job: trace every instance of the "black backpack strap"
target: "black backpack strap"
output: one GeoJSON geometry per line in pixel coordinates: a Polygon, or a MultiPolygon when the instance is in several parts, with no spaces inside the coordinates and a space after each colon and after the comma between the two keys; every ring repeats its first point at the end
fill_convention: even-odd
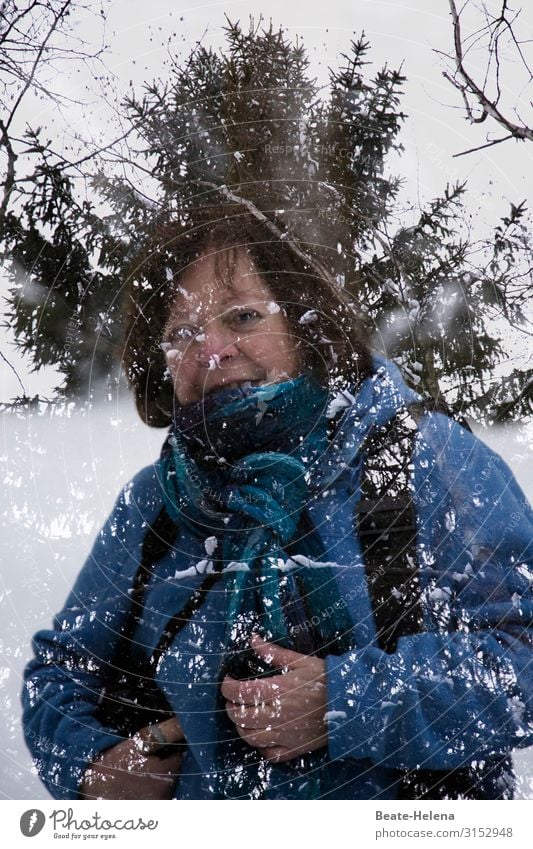
{"type": "MultiPolygon", "coordinates": [[[[388,653],[394,653],[399,637],[424,632],[424,622],[416,544],[416,517],[412,497],[412,460],[418,417],[428,409],[420,405],[412,405],[397,413],[387,424],[372,431],[363,448],[364,454],[360,481],[361,497],[356,509],[356,525],[361,544],[379,646],[388,653]]],[[[397,799],[493,799],[513,797],[513,775],[511,758],[507,757],[486,758],[475,766],[448,771],[418,769],[398,771],[399,783],[397,799]]]]}
{"type": "Polygon", "coordinates": [[[172,716],[172,709],[164,694],[155,684],[151,667],[138,656],[133,663],[131,650],[136,626],[142,617],[147,585],[155,570],[156,564],[173,545],[177,532],[177,527],[163,507],[148,529],[142,545],[141,561],[133,580],[130,595],[131,606],[128,611],[120,640],[104,673],[96,713],[97,719],[124,736],[128,736],[145,726],[172,716]]]}
{"type": "Polygon", "coordinates": [[[206,594],[220,574],[212,572],[206,576],[200,588],[195,591],[180,611],[169,619],[158,643],[148,660],[143,662],[139,656],[133,664],[131,650],[135,628],[142,617],[147,586],[155,571],[158,561],[172,548],[178,528],[163,507],[148,529],[143,542],[141,561],[132,583],[131,596],[132,605],[122,632],[122,639],[116,650],[103,683],[97,708],[97,716],[101,722],[126,737],[147,725],[173,716],[173,710],[167,698],[154,679],[154,673],[162,656],[168,649],[172,641],[204,601],[206,594]]]}
{"type": "Polygon", "coordinates": [[[135,628],[143,614],[144,600],[147,586],[153,574],[157,563],[172,547],[177,535],[178,527],[163,507],[152,523],[148,528],[143,541],[141,557],[141,561],[133,580],[130,598],[132,605],[132,615],[128,617],[123,635],[127,640],[131,640],[135,628]]]}
{"type": "Polygon", "coordinates": [[[416,551],[416,518],[411,494],[412,485],[410,472],[416,423],[409,411],[405,409],[396,414],[387,424],[374,430],[366,441],[360,482],[361,496],[356,509],[356,525],[362,548],[365,567],[377,632],[378,643],[383,650],[389,653],[395,652],[398,637],[423,631],[423,612],[420,600],[420,582],[416,551]]]}
{"type": "Polygon", "coordinates": [[[208,574],[198,589],[192,595],[181,609],[181,610],[169,618],[158,642],[150,658],[150,665],[156,670],[163,655],[167,652],[178,633],[185,627],[203,603],[209,591],[220,576],[220,572],[214,572],[208,574]]]}
{"type": "MultiPolygon", "coordinates": [[[[131,594],[133,606],[133,614],[128,621],[124,635],[131,640],[136,625],[143,614],[143,608],[146,589],[158,562],[171,548],[176,538],[178,527],[163,507],[147,532],[143,541],[141,562],[134,579],[131,594]]],[[[184,604],[181,610],[169,618],[158,642],[149,659],[149,668],[156,669],[161,658],[166,652],[177,635],[201,606],[208,592],[219,577],[218,571],[208,574],[201,585],[184,604]]]]}

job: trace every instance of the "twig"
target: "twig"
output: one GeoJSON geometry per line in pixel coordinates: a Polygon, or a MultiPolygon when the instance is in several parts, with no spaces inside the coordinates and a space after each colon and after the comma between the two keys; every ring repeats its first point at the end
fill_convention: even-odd
{"type": "MultiPolygon", "coordinates": [[[[478,102],[483,113],[491,117],[508,130],[511,136],[522,140],[526,139],[533,141],[533,129],[525,125],[519,125],[509,120],[500,110],[494,101],[490,99],[482,88],[478,85],[465,68],[460,17],[456,7],[455,0],[449,0],[449,4],[453,23],[453,28],[456,72],[463,81],[462,84],[446,73],[442,74],[463,94],[463,99],[467,90],[478,102]]],[[[478,123],[486,117],[482,114],[481,119],[473,119],[470,104],[467,108],[468,117],[472,121],[478,123]]],[[[465,151],[464,153],[475,151],[482,148],[473,148],[472,151],[465,151]]],[[[499,143],[499,140],[484,146],[499,143]]],[[[505,3],[501,14],[505,13],[505,3]]]]}
{"type": "Polygon", "coordinates": [[[68,8],[71,4],[72,0],[66,0],[61,8],[57,11],[54,19],[50,26],[49,30],[39,47],[35,58],[33,62],[31,71],[11,110],[9,117],[5,125],[5,132],[7,132],[20,104],[26,93],[32,85],[40,60],[49,40],[52,36],[58,25],[63,18],[68,8]]]}
{"type": "Polygon", "coordinates": [[[525,398],[526,398],[533,393],[533,379],[530,379],[521,390],[516,397],[502,407],[502,409],[495,415],[494,420],[496,422],[503,421],[509,412],[513,409],[525,398]]]}
{"type": "Polygon", "coordinates": [[[3,184],[4,188],[2,199],[0,205],[0,220],[4,219],[8,205],[10,196],[15,183],[15,164],[17,157],[7,131],[6,127],[0,119],[0,129],[1,133],[0,140],[0,146],[4,147],[6,152],[7,158],[6,176],[3,184]]]}
{"type": "MultiPolygon", "coordinates": [[[[484,149],[516,137],[512,132],[510,134],[501,138],[494,140],[473,148],[463,151],[459,153],[453,154],[452,158],[456,158],[464,155],[484,149]]],[[[519,140],[524,140],[522,139],[516,139],[519,140]]]]}
{"type": "Polygon", "coordinates": [[[25,388],[17,371],[13,365],[0,350],[0,356],[11,369],[15,375],[20,385],[22,390],[25,397],[27,397],[26,389],[25,388]]]}
{"type": "Polygon", "coordinates": [[[219,185],[208,181],[198,180],[199,185],[218,191],[225,197],[235,204],[245,206],[254,217],[263,224],[279,239],[285,242],[298,257],[313,268],[319,277],[324,277],[333,287],[338,288],[338,284],[334,279],[326,268],[316,259],[304,251],[289,237],[287,232],[283,231],[271,220],[258,209],[253,202],[233,192],[225,185],[219,185]]]}

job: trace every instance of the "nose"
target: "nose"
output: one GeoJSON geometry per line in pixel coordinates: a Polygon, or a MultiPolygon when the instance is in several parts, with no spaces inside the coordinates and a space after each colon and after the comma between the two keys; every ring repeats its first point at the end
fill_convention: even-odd
{"type": "Polygon", "coordinates": [[[217,366],[226,360],[232,359],[239,354],[237,345],[238,339],[233,331],[216,321],[212,321],[205,327],[201,331],[196,340],[199,348],[197,355],[198,362],[208,368],[212,368],[214,362],[217,366]]]}

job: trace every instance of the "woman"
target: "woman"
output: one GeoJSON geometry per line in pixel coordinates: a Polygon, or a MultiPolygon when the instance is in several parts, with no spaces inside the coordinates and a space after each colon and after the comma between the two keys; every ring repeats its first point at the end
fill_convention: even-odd
{"type": "Polygon", "coordinates": [[[504,463],[457,423],[440,413],[420,411],[420,397],[406,387],[394,365],[370,355],[359,320],[342,292],[253,216],[226,212],[186,231],[170,224],[153,238],[129,284],[124,365],[142,418],[151,425],[171,425],[160,459],[125,487],[53,629],[37,634],[24,692],[26,736],[44,782],[56,798],[388,798],[449,795],[505,798],[512,797],[511,748],[533,744],[531,634],[533,608],[527,559],[533,524],[525,499],[504,463]],[[151,696],[152,714],[137,710],[151,696]],[[374,529],[388,515],[383,534],[374,529]]]}

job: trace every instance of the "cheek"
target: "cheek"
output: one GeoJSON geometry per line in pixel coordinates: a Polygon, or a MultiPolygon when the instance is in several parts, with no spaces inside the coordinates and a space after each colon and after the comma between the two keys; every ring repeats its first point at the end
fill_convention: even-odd
{"type": "Polygon", "coordinates": [[[166,357],[165,356],[167,366],[170,371],[174,370],[180,362],[182,358],[180,352],[174,349],[167,350],[166,357]]]}
{"type": "Polygon", "coordinates": [[[273,322],[273,335],[271,336],[272,344],[272,352],[282,357],[296,361],[297,357],[297,343],[291,332],[287,323],[281,316],[276,316],[277,321],[273,322]]]}
{"type": "Polygon", "coordinates": [[[179,372],[181,372],[183,365],[183,357],[181,353],[175,350],[171,350],[166,353],[165,359],[167,367],[173,381],[175,382],[179,372]]]}
{"type": "Polygon", "coordinates": [[[241,340],[241,351],[257,364],[267,367],[279,367],[288,371],[295,371],[297,364],[297,356],[295,343],[291,336],[284,330],[276,330],[267,333],[241,340]]]}
{"type": "Polygon", "coordinates": [[[169,351],[166,357],[166,364],[176,389],[180,385],[188,384],[192,382],[197,371],[197,366],[196,362],[185,355],[176,351],[169,351]]]}

